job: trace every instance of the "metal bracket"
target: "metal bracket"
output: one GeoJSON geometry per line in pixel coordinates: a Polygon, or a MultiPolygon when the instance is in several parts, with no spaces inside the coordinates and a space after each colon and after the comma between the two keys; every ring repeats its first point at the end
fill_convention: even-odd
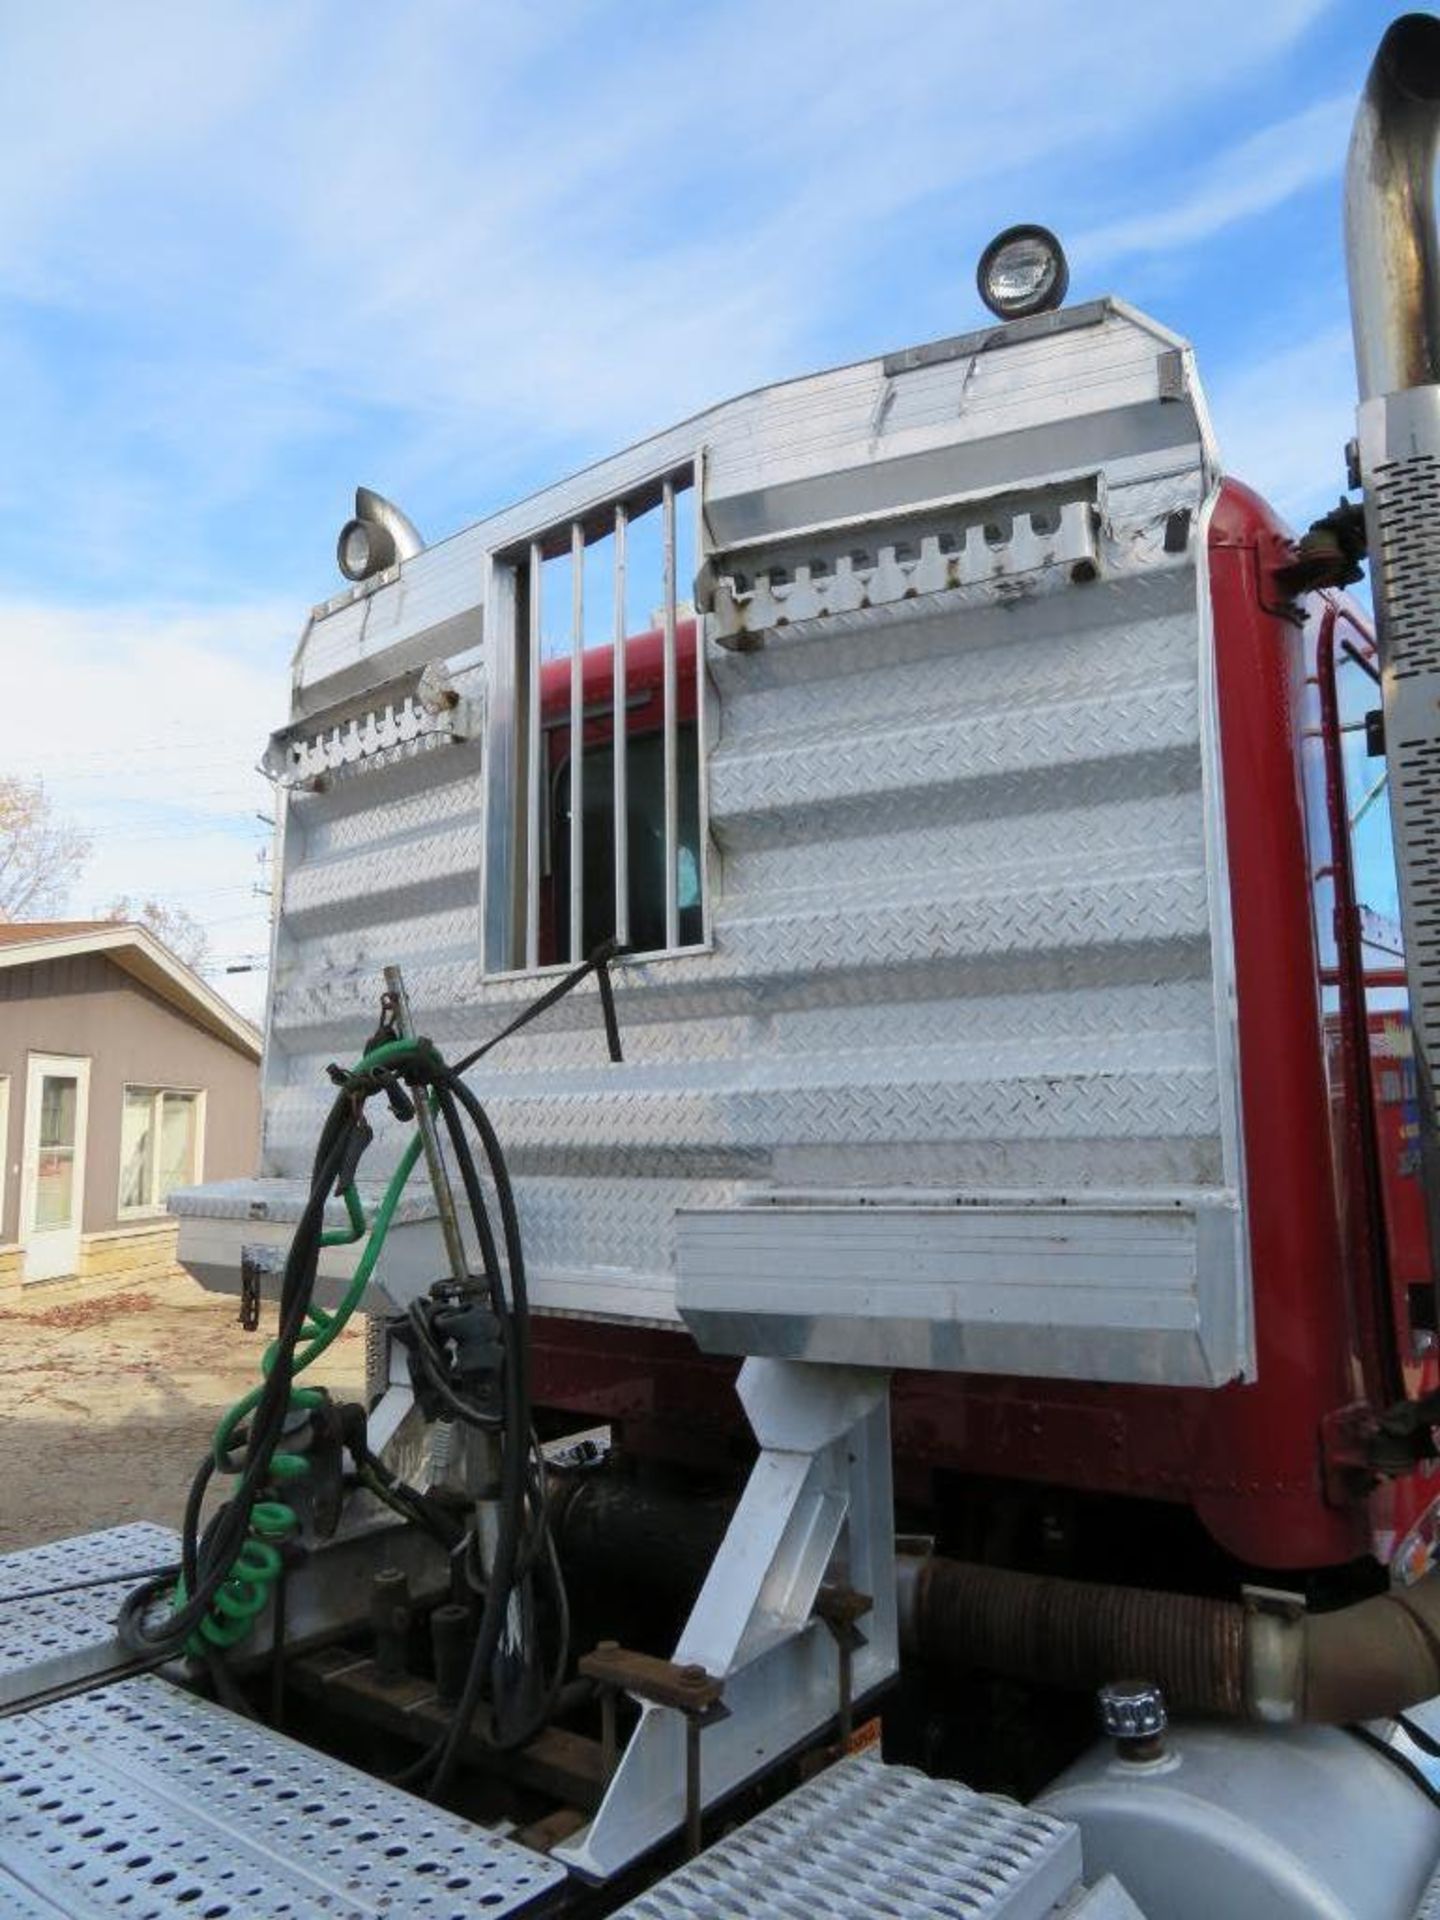
{"type": "Polygon", "coordinates": [[[239,1323],[243,1330],[254,1331],[259,1328],[263,1301],[263,1281],[268,1276],[278,1281],[285,1264],[285,1249],[272,1246],[267,1243],[246,1243],[241,1247],[239,1323]]]}
{"type": "Polygon", "coordinates": [[[853,1667],[855,1654],[866,1645],[866,1637],[857,1622],[873,1609],[873,1601],[869,1595],[857,1593],[851,1588],[837,1584],[824,1586],[816,1597],[815,1614],[826,1625],[836,1646],[838,1663],[838,1735],[840,1747],[848,1749],[853,1735],[853,1667]]]}
{"type": "Polygon", "coordinates": [[[1333,1410],[1322,1418],[1320,1425],[1320,1447],[1323,1483],[1326,1500],[1335,1505],[1344,1505],[1369,1492],[1377,1480],[1372,1447],[1377,1433],[1375,1417],[1367,1403],[1358,1402],[1333,1410]]]}
{"type": "Polygon", "coordinates": [[[861,1696],[892,1678],[898,1668],[887,1373],[751,1357],[739,1375],[739,1394],[762,1450],[670,1663],[656,1663],[666,1670],[702,1668],[708,1688],[723,1689],[727,1717],[705,1716],[703,1776],[691,1808],[686,1803],[687,1750],[699,1746],[700,1730],[686,1711],[627,1686],[643,1708],[592,1822],[554,1854],[590,1879],[606,1880],[686,1824],[696,1840],[701,1813],[834,1722],[844,1689],[861,1696]],[[828,1572],[837,1587],[871,1596],[868,1636],[843,1654],[818,1602],[828,1572]]]}
{"type": "Polygon", "coordinates": [[[604,1642],[578,1662],[581,1675],[594,1681],[599,1688],[602,1712],[602,1763],[607,1786],[616,1766],[616,1697],[621,1690],[644,1702],[674,1708],[685,1715],[685,1817],[688,1857],[696,1857],[702,1846],[703,1796],[701,1778],[701,1735],[704,1728],[730,1716],[722,1700],[723,1685],[697,1664],[682,1666],[621,1648],[616,1642],[604,1642]]]}
{"type": "Polygon", "coordinates": [[[1177,401],[1185,398],[1186,384],[1184,354],[1178,349],[1170,349],[1160,354],[1157,361],[1157,386],[1158,398],[1162,401],[1177,401]]]}
{"type": "Polygon", "coordinates": [[[261,1311],[261,1296],[259,1271],[253,1261],[245,1257],[249,1249],[242,1249],[238,1322],[242,1330],[253,1332],[259,1329],[261,1311]]]}

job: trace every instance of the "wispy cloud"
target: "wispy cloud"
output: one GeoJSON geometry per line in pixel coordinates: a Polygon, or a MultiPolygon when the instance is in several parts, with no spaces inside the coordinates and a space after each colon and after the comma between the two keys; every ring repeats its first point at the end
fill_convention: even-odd
{"type": "Polygon", "coordinates": [[[0,100],[11,158],[0,228],[0,290],[9,289],[12,358],[49,341],[25,405],[26,433],[0,431],[14,488],[44,494],[51,525],[112,502],[129,531],[93,560],[98,578],[133,591],[145,562],[187,576],[222,549],[274,554],[283,499],[289,536],[335,502],[347,423],[364,423],[374,479],[474,512],[532,462],[586,456],[727,393],[831,355],[922,336],[966,318],[968,263],[993,228],[1037,203],[1063,223],[1091,155],[1109,165],[1178,107],[1197,107],[1289,46],[1321,9],[1320,0],[1218,1],[1201,37],[1177,0],[1126,11],[1124,60],[1110,32],[1078,31],[1069,0],[1019,0],[1005,11],[947,0],[840,0],[826,9],[751,0],[704,8],[582,0],[529,10],[447,4],[365,16],[320,3],[274,10],[196,0],[194,5],[31,9],[9,47],[0,100]],[[83,432],[70,417],[70,375],[78,367],[86,401],[83,432]],[[68,109],[78,73],[91,75],[84,114],[68,109]],[[59,439],[64,477],[35,450],[59,439]],[[227,525],[227,509],[244,500],[249,524],[227,525]]]}
{"type": "Polygon", "coordinates": [[[71,907],[82,914],[103,909],[118,896],[154,897],[189,908],[209,928],[216,962],[264,948],[268,908],[255,889],[268,881],[260,856],[270,835],[257,815],[271,809],[272,791],[254,769],[269,731],[284,718],[285,671],[295,624],[288,611],[266,605],[108,614],[61,606],[0,602],[0,641],[7,661],[22,663],[23,696],[0,704],[0,766],[27,778],[42,778],[55,807],[90,836],[91,852],[72,890],[71,907]]]}
{"type": "Polygon", "coordinates": [[[1338,324],[1297,342],[1285,344],[1215,381],[1209,396],[1225,469],[1263,492],[1298,528],[1334,503],[1345,482],[1344,446],[1355,430],[1355,377],[1352,341],[1348,325],[1338,324]]]}
{"type": "Polygon", "coordinates": [[[1072,246],[1076,262],[1094,268],[1131,255],[1193,247],[1237,223],[1279,207],[1301,190],[1340,173],[1355,101],[1347,95],[1323,100],[1236,143],[1200,171],[1173,197],[1150,186],[1147,210],[1077,235],[1072,246]]]}

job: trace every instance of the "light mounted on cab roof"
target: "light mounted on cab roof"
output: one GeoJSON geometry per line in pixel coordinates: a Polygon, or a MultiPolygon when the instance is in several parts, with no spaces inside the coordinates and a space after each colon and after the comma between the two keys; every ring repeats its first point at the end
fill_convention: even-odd
{"type": "Polygon", "coordinates": [[[983,301],[996,318],[1007,321],[1051,310],[1062,304],[1069,286],[1068,264],[1059,240],[1047,229],[1033,223],[1007,227],[986,246],[977,268],[977,287],[983,301]]]}

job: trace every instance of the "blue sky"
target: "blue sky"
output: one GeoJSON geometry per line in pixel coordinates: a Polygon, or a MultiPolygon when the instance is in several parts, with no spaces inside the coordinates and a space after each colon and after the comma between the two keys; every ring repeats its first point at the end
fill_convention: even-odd
{"type": "MultiPolygon", "coordinates": [[[[0,2],[5,193],[0,199],[0,647],[31,695],[0,714],[0,765],[46,782],[95,840],[70,908],[85,914],[121,892],[176,900],[209,923],[217,966],[264,948],[262,784],[250,770],[268,731],[285,719],[287,661],[308,605],[335,589],[333,542],[357,480],[397,497],[428,537],[443,535],[566,471],[736,390],[981,323],[972,266],[987,237],[1016,219],[1043,220],[1067,242],[1074,299],[1119,292],[1195,341],[1226,464],[1302,523],[1337,496],[1354,395],[1340,234],[1340,176],[1353,105],[1389,9],[1356,0],[1071,5],[1071,0],[833,0],[825,6],[739,0],[553,0],[545,8],[418,1],[414,6],[0,2]]],[[[259,981],[217,978],[252,1008],[259,981]]]]}

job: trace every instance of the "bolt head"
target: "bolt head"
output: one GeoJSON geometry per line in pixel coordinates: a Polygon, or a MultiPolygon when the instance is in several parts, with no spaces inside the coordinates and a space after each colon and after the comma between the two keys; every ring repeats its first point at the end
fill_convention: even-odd
{"type": "Polygon", "coordinates": [[[1169,1721],[1163,1696],[1158,1686],[1138,1679],[1109,1682],[1098,1690],[1099,1715],[1104,1731],[1113,1738],[1124,1741],[1151,1739],[1164,1732],[1169,1721]]]}

